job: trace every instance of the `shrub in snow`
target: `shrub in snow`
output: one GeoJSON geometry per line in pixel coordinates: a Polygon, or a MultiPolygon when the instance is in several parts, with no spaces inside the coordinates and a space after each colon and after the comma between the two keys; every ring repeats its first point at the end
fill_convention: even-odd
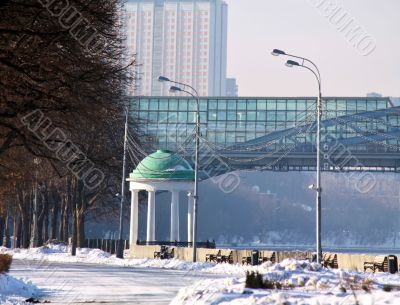
{"type": "Polygon", "coordinates": [[[365,279],[362,283],[362,287],[361,285],[362,290],[364,290],[366,292],[370,292],[372,290],[373,280],[369,278],[365,279]]]}
{"type": "Polygon", "coordinates": [[[301,276],[300,275],[297,279],[297,285],[298,287],[302,287],[305,286],[305,278],[301,276]]]}
{"type": "Polygon", "coordinates": [[[12,256],[8,254],[0,254],[0,273],[7,273],[9,271],[12,261],[12,256]]]}
{"type": "Polygon", "coordinates": [[[386,292],[390,292],[392,291],[394,287],[392,285],[386,284],[384,285],[383,285],[382,289],[384,289],[382,290],[386,292]]]}
{"type": "Polygon", "coordinates": [[[50,239],[52,240],[48,240],[45,244],[47,246],[56,245],[67,246],[67,243],[62,241],[60,241],[56,239],[50,239]]]}
{"type": "Polygon", "coordinates": [[[263,285],[264,287],[263,279],[261,274],[257,272],[246,272],[246,276],[245,287],[248,288],[257,289],[264,288],[263,285]]]}
{"type": "MultiPolygon", "coordinates": [[[[282,289],[282,285],[279,281],[275,281],[267,279],[264,280],[262,275],[258,272],[246,272],[246,276],[245,285],[246,288],[259,289],[282,289]]],[[[285,287],[287,288],[291,288],[294,286],[292,285],[286,284],[285,287]]]]}

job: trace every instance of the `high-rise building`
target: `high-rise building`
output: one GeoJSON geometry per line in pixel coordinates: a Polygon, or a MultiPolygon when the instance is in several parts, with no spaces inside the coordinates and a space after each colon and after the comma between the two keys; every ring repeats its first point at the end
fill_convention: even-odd
{"type": "Polygon", "coordinates": [[[226,81],[226,96],[231,97],[237,97],[238,95],[238,87],[237,82],[235,78],[227,78],[226,81]]]}
{"type": "Polygon", "coordinates": [[[196,88],[201,96],[221,96],[226,94],[227,27],[227,4],[221,0],[128,0],[126,7],[126,14],[125,18],[127,34],[127,45],[129,52],[129,56],[135,57],[138,65],[138,81],[131,93],[137,95],[158,96],[169,95],[169,84],[161,83],[156,80],[160,74],[180,82],[187,83],[196,88]]]}

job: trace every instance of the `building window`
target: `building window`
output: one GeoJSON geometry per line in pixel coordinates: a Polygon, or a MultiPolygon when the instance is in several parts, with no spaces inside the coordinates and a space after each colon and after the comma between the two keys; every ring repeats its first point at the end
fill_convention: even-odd
{"type": "Polygon", "coordinates": [[[265,121],[266,119],[266,111],[258,111],[257,114],[257,121],[265,121]]]}
{"type": "Polygon", "coordinates": [[[237,104],[237,109],[240,110],[246,110],[246,100],[239,100],[237,104]]]}
{"type": "Polygon", "coordinates": [[[150,101],[150,105],[149,109],[155,111],[159,110],[158,109],[158,100],[153,99],[151,100],[150,101]]]}
{"type": "Polygon", "coordinates": [[[254,111],[248,111],[247,114],[247,120],[250,121],[255,121],[256,119],[256,112],[254,111]]]}
{"type": "Polygon", "coordinates": [[[236,119],[236,112],[234,111],[228,111],[227,114],[227,120],[231,121],[235,121],[236,119]]]}
{"type": "Polygon", "coordinates": [[[237,114],[237,121],[246,121],[246,113],[244,112],[238,111],[237,114]]]}
{"type": "Polygon", "coordinates": [[[277,103],[277,110],[286,110],[286,101],[282,100],[278,100],[277,103]]]}
{"type": "Polygon", "coordinates": [[[143,98],[140,102],[140,106],[139,109],[142,110],[148,110],[149,104],[148,100],[144,99],[143,98]]]}

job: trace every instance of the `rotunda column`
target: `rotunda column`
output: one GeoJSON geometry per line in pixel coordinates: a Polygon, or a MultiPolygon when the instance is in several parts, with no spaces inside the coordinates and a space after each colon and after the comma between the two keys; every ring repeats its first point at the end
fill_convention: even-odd
{"type": "Polygon", "coordinates": [[[171,220],[170,237],[170,242],[179,241],[179,191],[175,190],[171,190],[171,220]]]}
{"type": "Polygon", "coordinates": [[[154,241],[155,241],[155,190],[149,190],[148,193],[148,202],[147,221],[147,233],[146,240],[147,242],[154,241]]]}
{"type": "Polygon", "coordinates": [[[130,228],[129,243],[131,246],[136,245],[136,243],[138,239],[138,203],[139,191],[137,190],[131,190],[131,207],[130,224],[130,228]]]}
{"type": "Polygon", "coordinates": [[[193,192],[189,192],[188,195],[188,205],[187,224],[188,225],[187,232],[188,236],[187,238],[188,242],[192,242],[193,230],[193,215],[194,201],[193,192]]]}

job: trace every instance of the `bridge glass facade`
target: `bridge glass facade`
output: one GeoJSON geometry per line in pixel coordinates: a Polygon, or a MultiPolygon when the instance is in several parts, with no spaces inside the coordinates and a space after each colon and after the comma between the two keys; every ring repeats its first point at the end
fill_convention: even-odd
{"type": "MultiPolygon", "coordinates": [[[[200,114],[202,135],[213,145],[223,148],[237,145],[279,131],[296,128],[315,122],[315,117],[316,102],[315,98],[210,98],[200,98],[200,114]]],[[[185,142],[194,132],[195,125],[196,99],[181,97],[173,98],[167,97],[132,97],[133,117],[141,122],[141,130],[146,138],[145,142],[156,148],[176,150],[178,146],[185,142]]],[[[377,111],[392,107],[389,98],[353,98],[334,97],[324,98],[322,119],[326,122],[330,119],[335,119],[335,123],[323,124],[322,131],[322,142],[328,135],[338,139],[347,139],[374,134],[383,133],[400,126],[399,116],[395,114],[376,118],[358,116],[363,113],[377,111]]],[[[300,132],[294,136],[283,137],[271,144],[268,149],[276,150],[276,145],[294,144],[314,150],[313,145],[315,141],[315,128],[307,132],[300,132]]],[[[358,144],[350,146],[350,150],[364,151],[368,150],[367,145],[358,144]]],[[[388,138],[384,142],[398,147],[398,139],[388,138]]],[[[379,141],[372,144],[379,148],[379,141]]]]}

